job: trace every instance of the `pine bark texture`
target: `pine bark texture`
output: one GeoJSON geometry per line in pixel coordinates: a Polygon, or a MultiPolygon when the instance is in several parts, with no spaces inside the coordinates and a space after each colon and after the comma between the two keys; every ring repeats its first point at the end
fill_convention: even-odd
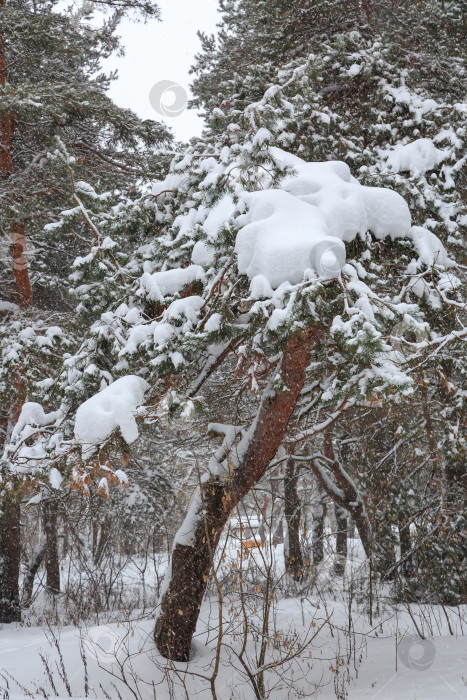
{"type": "Polygon", "coordinates": [[[32,286],[30,280],[26,255],[26,245],[25,226],[24,222],[13,224],[10,229],[13,273],[16,291],[16,301],[21,309],[27,309],[32,306],[33,300],[32,286]]]}
{"type": "Polygon", "coordinates": [[[269,388],[265,391],[255,420],[248,434],[237,448],[237,457],[230,458],[224,463],[227,467],[225,473],[215,474],[199,485],[195,510],[179,532],[185,532],[188,524],[191,529],[190,543],[185,544],[177,543],[177,536],[174,544],[168,584],[162,597],[160,614],[156,622],[155,639],[158,649],[163,656],[174,661],[188,662],[191,644],[211,569],[213,558],[219,539],[232,511],[263,475],[284,439],[289,421],[304,383],[306,370],[314,347],[321,334],[318,329],[314,328],[302,332],[299,336],[290,338],[283,353],[281,368],[285,389],[279,393],[269,388]]]}

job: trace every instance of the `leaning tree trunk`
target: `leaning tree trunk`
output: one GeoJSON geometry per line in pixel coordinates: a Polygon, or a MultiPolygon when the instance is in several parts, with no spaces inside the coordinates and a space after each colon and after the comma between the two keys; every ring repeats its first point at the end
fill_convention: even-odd
{"type": "Polygon", "coordinates": [[[19,589],[20,555],[20,502],[17,494],[3,494],[0,506],[0,623],[21,622],[21,615],[19,589]]]}
{"type": "Polygon", "coordinates": [[[158,649],[162,655],[173,660],[185,662],[189,660],[191,643],[219,539],[232,511],[263,475],[284,439],[289,422],[305,380],[305,374],[314,346],[323,333],[314,327],[302,332],[299,336],[290,338],[284,350],[281,365],[282,378],[285,386],[283,391],[275,391],[270,384],[263,394],[256,417],[247,433],[221,464],[214,457],[210,463],[210,476],[201,479],[192,504],[183,524],[175,538],[165,591],[162,597],[160,614],[156,622],[155,639],[158,649]]]}
{"type": "Polygon", "coordinates": [[[46,500],[43,505],[43,514],[44,530],[46,542],[45,560],[46,574],[46,586],[48,591],[54,594],[60,593],[60,572],[58,546],[57,527],[57,503],[53,500],[46,500]]]}
{"type": "Polygon", "coordinates": [[[301,505],[297,490],[298,482],[299,470],[295,461],[293,458],[289,458],[287,462],[286,471],[284,479],[284,513],[287,525],[286,541],[284,549],[285,567],[287,572],[295,581],[299,582],[303,578],[304,572],[304,565],[300,542],[300,509],[301,505]]]}

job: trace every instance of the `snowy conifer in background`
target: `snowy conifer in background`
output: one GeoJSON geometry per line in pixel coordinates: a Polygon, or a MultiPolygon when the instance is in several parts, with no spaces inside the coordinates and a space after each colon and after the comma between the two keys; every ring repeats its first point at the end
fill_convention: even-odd
{"type": "MultiPolygon", "coordinates": [[[[85,256],[92,248],[104,246],[86,209],[97,195],[89,181],[114,200],[129,197],[144,175],[159,177],[167,161],[159,152],[171,142],[167,129],[154,122],[142,122],[130,111],[116,107],[105,93],[112,77],[102,72],[100,62],[120,47],[116,32],[119,22],[129,10],[148,16],[157,16],[157,8],[152,2],[78,3],[67,9],[59,8],[59,2],[3,1],[1,5],[0,45],[0,75],[1,109],[0,118],[1,168],[0,207],[1,238],[0,278],[2,282],[2,298],[0,302],[2,363],[0,380],[1,410],[1,445],[8,445],[24,401],[40,398],[45,407],[53,390],[52,376],[57,363],[57,351],[61,359],[74,346],[80,324],[75,317],[75,301],[69,295],[71,266],[77,255],[85,256]],[[68,211],[68,228],[57,226],[64,210],[68,211]],[[95,16],[96,7],[110,12],[95,16]]],[[[3,496],[0,551],[9,546],[0,575],[1,618],[5,620],[18,618],[18,576],[20,549],[17,541],[10,547],[8,533],[19,533],[19,501],[30,487],[10,466],[6,457],[2,470],[3,496]]],[[[37,424],[47,411],[33,413],[37,424]]],[[[39,456],[31,454],[31,460],[38,462],[39,456]]]]}

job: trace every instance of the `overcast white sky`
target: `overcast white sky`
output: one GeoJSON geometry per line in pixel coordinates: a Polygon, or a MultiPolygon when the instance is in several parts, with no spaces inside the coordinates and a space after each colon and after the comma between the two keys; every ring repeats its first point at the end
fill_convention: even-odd
{"type": "Polygon", "coordinates": [[[177,138],[187,140],[192,136],[201,132],[202,120],[197,117],[196,112],[187,110],[178,117],[164,119],[150,106],[149,93],[154,84],[162,80],[170,80],[181,85],[187,90],[192,77],[187,73],[200,46],[197,30],[214,33],[218,19],[217,0],[159,0],[162,17],[162,22],[151,21],[145,25],[127,22],[121,25],[120,31],[126,50],[126,55],[122,59],[112,58],[111,66],[118,69],[119,77],[110,89],[110,95],[117,104],[132,109],[144,119],[164,120],[173,130],[177,138]]]}

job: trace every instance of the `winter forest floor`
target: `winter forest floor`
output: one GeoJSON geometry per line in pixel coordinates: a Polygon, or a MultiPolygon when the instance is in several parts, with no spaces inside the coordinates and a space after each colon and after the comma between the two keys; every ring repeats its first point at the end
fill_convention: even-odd
{"type": "MultiPolygon", "coordinates": [[[[38,594],[22,625],[3,625],[0,637],[0,696],[16,700],[27,697],[63,698],[72,697],[135,700],[208,698],[248,700],[255,698],[254,681],[259,681],[258,666],[262,637],[268,640],[263,666],[265,697],[277,700],[312,696],[326,700],[334,698],[397,700],[438,700],[442,698],[467,698],[467,609],[399,604],[397,608],[386,603],[385,590],[363,591],[359,574],[362,564],[357,540],[354,544],[344,580],[332,576],[332,551],[328,551],[313,589],[306,591],[285,580],[282,572],[283,548],[280,544],[262,560],[255,552],[243,563],[234,547],[227,548],[218,575],[223,584],[222,627],[219,644],[219,602],[214,587],[202,606],[190,664],[170,664],[156,652],[152,635],[155,613],[152,601],[156,597],[154,567],[147,567],[142,578],[135,565],[126,567],[118,574],[127,594],[125,609],[103,617],[90,614],[89,620],[74,625],[56,626],[55,619],[66,619],[62,598],[52,603],[44,592],[38,594]],[[266,559],[270,564],[269,571],[273,597],[267,630],[264,626],[264,604],[254,579],[266,559]],[[129,598],[146,603],[145,608],[132,611],[129,598]],[[243,570],[241,587],[231,571],[243,570]],[[143,600],[140,581],[147,582],[143,600]],[[246,619],[249,625],[246,641],[244,635],[246,619]],[[243,643],[246,651],[240,660],[243,643]]],[[[161,577],[167,561],[162,557],[157,574],[161,577]]]]}

